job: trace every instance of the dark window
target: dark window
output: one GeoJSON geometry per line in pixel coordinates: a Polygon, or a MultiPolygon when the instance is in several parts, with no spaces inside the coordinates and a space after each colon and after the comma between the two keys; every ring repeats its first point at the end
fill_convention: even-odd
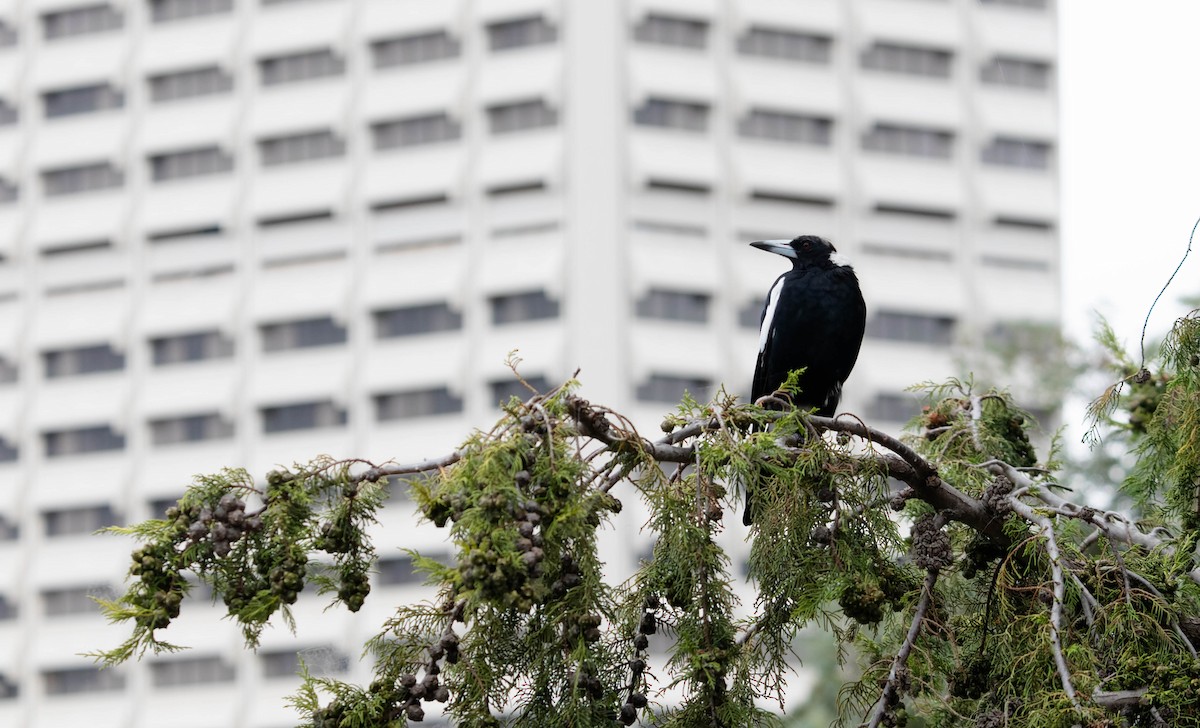
{"type": "Polygon", "coordinates": [[[650,402],[678,403],[682,398],[685,391],[697,400],[706,401],[713,385],[710,379],[674,375],[652,374],[646,381],[638,385],[636,389],[636,398],[641,401],[650,402]]]}
{"type": "Polygon", "coordinates": [[[123,17],[116,9],[108,5],[92,5],[43,14],[42,18],[44,37],[49,40],[81,35],[100,33],[121,28],[123,24],[123,17]]]}
{"type": "Polygon", "coordinates": [[[234,351],[234,342],[216,330],[169,336],[151,339],[152,359],[154,366],[163,366],[188,362],[231,357],[234,351]]]}
{"type": "Polygon", "coordinates": [[[376,407],[376,420],[381,421],[416,418],[463,412],[463,401],[461,397],[454,394],[445,387],[435,388],[383,394],[374,396],[376,407]]]}
{"type": "Polygon", "coordinates": [[[861,55],[862,68],[914,75],[947,78],[951,75],[953,54],[945,50],[879,42],[874,44],[861,55]]]}
{"type": "Polygon", "coordinates": [[[99,692],[109,692],[124,690],[125,678],[123,674],[112,669],[102,669],[98,667],[84,667],[42,671],[42,676],[46,695],[54,695],[99,692]]]}
{"type": "Polygon", "coordinates": [[[149,518],[154,519],[165,520],[168,509],[177,506],[179,500],[182,496],[159,498],[153,499],[147,502],[147,509],[149,513],[149,518]]]}
{"type": "Polygon", "coordinates": [[[0,593],[0,621],[13,620],[18,616],[18,607],[15,601],[10,601],[6,595],[0,593]]]}
{"type": "Polygon", "coordinates": [[[709,109],[708,104],[653,98],[649,98],[634,111],[634,124],[704,132],[707,128],[709,109]]]}
{"type": "Polygon", "coordinates": [[[535,180],[537,181],[519,182],[491,186],[485,189],[487,196],[494,198],[538,192],[543,192],[548,188],[544,180],[535,180]]]}
{"type": "Polygon", "coordinates": [[[372,131],[375,149],[379,150],[400,147],[430,144],[459,139],[461,135],[461,128],[459,123],[444,112],[373,124],[372,131]]]}
{"type": "Polygon", "coordinates": [[[330,400],[319,401],[262,408],[263,424],[263,433],[286,432],[340,426],[347,422],[347,413],[330,400]]]}
{"type": "Polygon", "coordinates": [[[646,181],[646,187],[648,190],[699,195],[706,195],[712,192],[711,187],[705,183],[680,180],[657,178],[651,178],[646,181]]]}
{"type": "Polygon", "coordinates": [[[660,290],[649,290],[636,304],[636,315],[641,318],[688,322],[705,323],[708,319],[709,296],[705,294],[660,290]]]}
{"type": "Polygon", "coordinates": [[[154,242],[166,242],[203,236],[213,236],[220,235],[223,231],[222,226],[218,225],[197,225],[199,226],[171,229],[147,234],[147,240],[154,242]]]}
{"type": "Polygon", "coordinates": [[[863,136],[862,145],[866,150],[914,156],[948,159],[953,155],[954,133],[935,129],[884,124],[877,124],[863,136]]]}
{"type": "Polygon", "coordinates": [[[5,203],[14,202],[19,199],[19,188],[16,183],[0,177],[0,204],[5,203]]]}
{"type": "MultiPolygon", "coordinates": [[[[0,436],[0,463],[7,462],[15,462],[19,456],[19,447],[14,443],[9,441],[6,437],[0,436]]],[[[2,540],[3,529],[3,525],[0,523],[0,540],[2,540]]]]}
{"type": "Polygon", "coordinates": [[[10,517],[6,517],[0,513],[0,541],[9,541],[16,540],[19,536],[20,532],[20,528],[16,520],[10,517]]]}
{"type": "Polygon", "coordinates": [[[123,185],[123,172],[106,162],[41,171],[45,196],[59,196],[119,187],[123,185]]]}
{"type": "Polygon", "coordinates": [[[707,21],[651,14],[634,28],[634,38],[640,42],[688,48],[703,49],[707,44],[708,26],[707,21]]]}
{"type": "Polygon", "coordinates": [[[260,326],[264,352],[271,352],[295,349],[331,346],[345,343],[347,339],[347,329],[330,317],[319,318],[264,325],[260,326]]]}
{"type": "Polygon", "coordinates": [[[155,181],[160,181],[224,173],[233,169],[233,158],[217,146],[157,155],[150,157],[152,177],[155,181]]]}
{"type": "Polygon", "coordinates": [[[953,260],[953,255],[947,251],[925,249],[912,247],[908,245],[876,242],[867,241],[861,244],[861,250],[873,256],[883,256],[900,259],[942,262],[949,262],[953,260]]]}
{"type": "Polygon", "coordinates": [[[256,221],[259,228],[277,228],[291,225],[307,223],[319,220],[330,220],[334,218],[334,214],[331,209],[291,213],[275,216],[261,217],[256,221]]]}
{"type": "Polygon", "coordinates": [[[19,41],[19,34],[18,30],[7,22],[0,21],[0,47],[14,47],[19,41]]]}
{"type": "Polygon", "coordinates": [[[119,524],[119,520],[109,505],[72,508],[42,512],[46,537],[52,537],[79,535],[90,535],[98,530],[119,524]]]}
{"type": "Polygon", "coordinates": [[[458,330],[462,328],[462,313],[451,309],[447,303],[432,303],[374,312],[377,339],[411,336],[446,331],[458,330]]]}
{"type": "Polygon", "coordinates": [[[106,585],[92,585],[91,586],[55,589],[46,589],[41,592],[44,614],[48,617],[70,616],[87,614],[100,615],[100,608],[92,598],[112,599],[115,595],[114,591],[106,585]]]}
{"type": "Polygon", "coordinates": [[[543,376],[538,375],[525,378],[524,382],[512,378],[508,378],[490,383],[491,399],[499,405],[505,404],[514,397],[521,401],[526,401],[532,396],[531,387],[539,393],[549,392],[551,388],[549,381],[543,376]]]}
{"type": "Polygon", "coordinates": [[[345,152],[345,141],[329,130],[273,138],[263,139],[258,142],[263,166],[273,166],[318,159],[342,156],[345,152]]]}
{"type": "Polygon", "coordinates": [[[120,450],[125,448],[125,436],[117,432],[109,425],[96,426],[45,432],[43,435],[46,457],[50,458],[87,453],[120,450]]]}
{"type": "Polygon", "coordinates": [[[94,373],[122,370],[125,366],[125,355],[117,351],[109,344],[42,352],[46,378],[55,378],[75,376],[94,373]]]}
{"type": "Polygon", "coordinates": [[[738,309],[737,316],[738,323],[740,327],[758,330],[760,329],[762,316],[764,307],[764,300],[759,299],[750,301],[745,304],[738,309]]]}
{"type": "Polygon", "coordinates": [[[1049,88],[1051,80],[1051,64],[1041,61],[1001,56],[997,56],[981,67],[981,81],[985,84],[1044,90],[1049,88]]]}
{"type": "Polygon", "coordinates": [[[558,121],[558,112],[541,99],[494,106],[488,108],[489,127],[492,133],[501,134],[556,125],[558,121]]]}
{"type": "Polygon", "coordinates": [[[830,63],[832,41],[829,37],[793,31],[756,27],[752,27],[749,31],[738,39],[738,50],[740,54],[798,61],[826,64],[830,63]]]}
{"type": "Polygon", "coordinates": [[[932,220],[951,221],[958,216],[955,210],[886,203],[881,203],[876,205],[874,209],[876,213],[888,215],[897,215],[921,218],[932,220]]]}
{"type": "Polygon", "coordinates": [[[327,646],[296,651],[289,650],[275,651],[265,651],[259,653],[263,668],[264,677],[270,678],[283,677],[294,677],[298,675],[302,659],[310,674],[317,676],[343,674],[349,671],[349,656],[332,646],[327,646]]]}
{"type": "Polygon", "coordinates": [[[738,121],[738,132],[743,137],[774,140],[824,146],[831,145],[833,123],[831,119],[791,113],[760,110],[751,110],[748,115],[738,121]]]}
{"type": "Polygon", "coordinates": [[[157,445],[166,445],[231,438],[234,433],[234,425],[215,412],[202,414],[155,420],[149,422],[152,444],[157,445]]]}
{"type": "Polygon", "coordinates": [[[233,87],[233,77],[219,67],[209,67],[165,74],[149,77],[150,97],[152,102],[163,102],[230,92],[233,87]]]}
{"type": "Polygon", "coordinates": [[[424,581],[424,576],[414,570],[411,558],[404,556],[394,556],[380,559],[376,563],[377,578],[379,585],[398,585],[419,584],[424,581]]]}
{"type": "Polygon", "coordinates": [[[19,689],[17,683],[6,675],[0,672],[0,700],[15,699],[19,694],[19,689]]]}
{"type": "Polygon", "coordinates": [[[1053,230],[1055,226],[1055,221],[1046,219],[1006,216],[1001,215],[994,218],[994,224],[998,227],[1034,231],[1048,231],[1053,230]]]}
{"type": "Polygon", "coordinates": [[[16,124],[19,120],[19,112],[17,108],[13,103],[6,99],[0,99],[0,125],[9,125],[16,124]]]}
{"type": "Polygon", "coordinates": [[[920,411],[920,406],[916,398],[911,394],[890,394],[882,393],[876,395],[867,408],[871,420],[881,420],[895,422],[906,422],[920,411]]]}
{"type": "Polygon", "coordinates": [[[233,0],[151,0],[151,16],[154,23],[166,22],[199,16],[227,13],[233,11],[233,0]]]}
{"type": "Polygon", "coordinates": [[[783,192],[775,190],[753,189],[749,195],[750,200],[801,205],[816,208],[833,208],[836,203],[835,199],[789,192],[783,192]]]}
{"type": "Polygon", "coordinates": [[[982,149],[981,159],[985,164],[1001,166],[1019,167],[1031,169],[1047,169],[1051,162],[1051,145],[1046,142],[1034,140],[998,137],[982,149]]]}
{"type": "Polygon", "coordinates": [[[376,41],[371,46],[375,67],[380,68],[421,63],[456,57],[461,53],[459,41],[443,30],[432,32],[376,41]]]}
{"type": "Polygon", "coordinates": [[[531,17],[494,23],[487,26],[487,32],[490,50],[496,51],[528,46],[552,43],[557,40],[557,29],[540,16],[531,17]]]}
{"type": "Polygon", "coordinates": [[[0,356],[0,384],[17,382],[19,370],[17,365],[13,362],[4,357],[0,356]]]}
{"type": "Polygon", "coordinates": [[[345,71],[345,61],[330,49],[322,49],[313,51],[259,60],[260,75],[263,86],[279,85],[317,78],[342,75],[345,71]]]}
{"type": "Polygon", "coordinates": [[[545,291],[536,291],[492,297],[490,303],[493,324],[500,325],[518,322],[558,318],[559,312],[559,302],[548,297],[545,291]]]}
{"type": "Polygon", "coordinates": [[[176,658],[152,662],[150,666],[152,681],[155,687],[164,687],[231,682],[235,679],[235,668],[218,657],[192,657],[190,658],[176,658]]]}
{"type": "Polygon", "coordinates": [[[953,341],[956,323],[954,317],[881,311],[874,314],[868,321],[866,327],[866,336],[878,339],[944,345],[949,344],[953,341]]]}

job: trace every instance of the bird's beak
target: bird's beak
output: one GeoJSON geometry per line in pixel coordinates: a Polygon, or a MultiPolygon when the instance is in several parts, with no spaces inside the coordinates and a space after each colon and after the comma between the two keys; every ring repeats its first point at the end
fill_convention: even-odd
{"type": "Polygon", "coordinates": [[[774,253],[792,259],[796,258],[796,251],[790,245],[791,241],[784,239],[778,239],[774,240],[761,240],[750,243],[751,246],[765,251],[774,253]]]}

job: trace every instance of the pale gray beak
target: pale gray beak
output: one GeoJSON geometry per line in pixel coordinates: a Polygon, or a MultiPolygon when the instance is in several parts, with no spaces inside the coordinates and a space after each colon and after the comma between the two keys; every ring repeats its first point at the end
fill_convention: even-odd
{"type": "Polygon", "coordinates": [[[750,243],[751,246],[765,251],[774,253],[792,259],[796,259],[797,255],[795,250],[790,246],[791,240],[785,239],[777,239],[775,240],[761,240],[750,243]]]}

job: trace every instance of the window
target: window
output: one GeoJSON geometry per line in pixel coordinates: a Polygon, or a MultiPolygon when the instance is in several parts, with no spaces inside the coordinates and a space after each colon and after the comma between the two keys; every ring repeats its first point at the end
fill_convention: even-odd
{"type": "Polygon", "coordinates": [[[653,98],[649,98],[634,111],[634,124],[679,129],[702,132],[706,131],[709,109],[708,104],[653,98]]]}
{"type": "Polygon", "coordinates": [[[738,122],[738,132],[742,137],[774,140],[824,146],[830,146],[832,139],[832,119],[782,112],[776,112],[754,109],[738,122]]]}
{"type": "Polygon", "coordinates": [[[233,0],[151,0],[150,5],[152,21],[156,23],[166,22],[200,16],[233,12],[233,0]]]}
{"type": "Polygon", "coordinates": [[[42,352],[46,378],[56,378],[111,371],[122,370],[125,366],[125,355],[117,351],[109,344],[98,345],[42,352]]]}
{"type": "Polygon", "coordinates": [[[42,18],[44,37],[49,40],[81,35],[100,33],[121,28],[123,24],[123,16],[114,8],[107,5],[92,5],[43,14],[42,18]]]}
{"type": "Polygon", "coordinates": [[[775,190],[757,189],[751,189],[749,196],[750,200],[773,203],[781,203],[804,206],[808,208],[829,210],[836,205],[836,200],[831,198],[812,195],[808,195],[792,192],[783,192],[775,190]]]}
{"type": "Polygon", "coordinates": [[[434,388],[375,395],[376,420],[383,421],[415,418],[463,412],[463,400],[445,387],[434,388]]]}
{"type": "Polygon", "coordinates": [[[310,223],[319,220],[333,220],[334,214],[331,209],[289,213],[281,215],[258,218],[256,222],[259,227],[264,229],[286,227],[286,226],[310,223]]]}
{"type": "Polygon", "coordinates": [[[411,336],[462,329],[462,313],[452,309],[445,302],[419,305],[387,310],[377,311],[373,314],[376,327],[376,339],[411,336]]]}
{"type": "Polygon", "coordinates": [[[19,694],[19,689],[17,683],[6,675],[0,672],[0,700],[15,699],[19,694]]]}
{"type": "Polygon", "coordinates": [[[1054,229],[1055,225],[1054,221],[1049,219],[1001,215],[996,217],[993,222],[997,227],[1017,230],[1034,231],[1049,231],[1054,229]]]}
{"type": "Polygon", "coordinates": [[[264,352],[270,352],[337,345],[346,342],[348,333],[346,328],[330,317],[319,318],[264,325],[260,326],[264,352]]]}
{"type": "Polygon", "coordinates": [[[298,651],[263,651],[259,653],[263,668],[264,677],[270,678],[281,677],[293,677],[298,676],[301,658],[311,674],[318,676],[326,676],[346,673],[349,669],[349,656],[332,646],[326,646],[298,651]]]}
{"type": "Polygon", "coordinates": [[[190,362],[231,357],[234,352],[234,342],[218,331],[207,331],[169,336],[150,339],[153,366],[162,366],[190,362]]]}
{"type": "MultiPolygon", "coordinates": [[[[15,462],[19,456],[19,449],[17,445],[9,441],[6,437],[0,436],[0,463],[5,462],[15,462]]],[[[3,525],[0,525],[0,540],[3,540],[2,536],[3,532],[3,525]]]]}
{"type": "Polygon", "coordinates": [[[0,513],[0,542],[5,541],[12,541],[18,539],[20,532],[20,528],[16,520],[12,516],[7,517],[0,513]]]}
{"type": "Polygon", "coordinates": [[[460,54],[460,43],[444,30],[432,32],[406,36],[373,42],[371,46],[373,60],[375,68],[381,68],[422,63],[456,57],[460,54]]]}
{"type": "Polygon", "coordinates": [[[109,505],[100,505],[98,506],[71,508],[44,512],[43,517],[46,537],[56,537],[78,535],[90,535],[98,530],[119,524],[119,520],[109,505]]]}
{"type": "Polygon", "coordinates": [[[546,19],[540,16],[536,16],[495,23],[486,26],[490,50],[497,51],[528,46],[552,43],[557,40],[557,31],[555,27],[547,23],[546,19]]]}
{"type": "Polygon", "coordinates": [[[19,370],[17,364],[0,355],[0,384],[17,382],[19,370]]]}
{"type": "Polygon", "coordinates": [[[832,39],[828,37],[800,32],[758,27],[752,27],[749,31],[738,39],[738,50],[741,54],[787,60],[826,64],[830,63],[832,39]]]}
{"type": "Polygon", "coordinates": [[[501,134],[556,125],[558,121],[558,115],[556,110],[548,106],[543,99],[493,106],[487,109],[490,129],[493,134],[501,134]]]}
{"type": "Polygon", "coordinates": [[[112,599],[115,595],[112,589],[105,585],[92,585],[90,586],[43,590],[41,594],[44,614],[48,617],[56,617],[88,614],[93,615],[100,615],[100,610],[97,604],[93,601],[92,597],[107,599],[112,599]]]}
{"type": "Polygon", "coordinates": [[[9,125],[16,124],[19,120],[19,112],[16,106],[11,102],[6,99],[0,99],[0,125],[9,125]]]}
{"type": "Polygon", "coordinates": [[[19,34],[18,30],[7,22],[0,21],[0,48],[7,47],[14,47],[19,41],[19,34]]]}
{"type": "Polygon", "coordinates": [[[150,160],[152,180],[159,181],[217,174],[228,172],[233,169],[233,160],[231,156],[216,146],[150,156],[150,160]]]}
{"type": "Polygon", "coordinates": [[[1049,88],[1051,80],[1051,67],[1049,63],[1041,61],[1011,57],[997,56],[981,67],[980,80],[985,84],[1044,90],[1049,88]]]}
{"type": "Polygon", "coordinates": [[[147,502],[148,517],[152,519],[166,520],[166,514],[169,509],[177,506],[182,494],[174,497],[158,498],[152,499],[147,502]]]}
{"type": "Polygon", "coordinates": [[[1006,6],[1035,9],[1045,9],[1047,6],[1047,0],[980,0],[981,4],[1006,6]]]}
{"type": "Polygon", "coordinates": [[[550,319],[557,318],[559,314],[559,302],[549,298],[544,290],[492,297],[490,301],[492,316],[492,324],[499,325],[527,321],[550,319]]]}
{"type": "Polygon", "coordinates": [[[345,410],[338,407],[330,400],[320,401],[262,408],[264,434],[341,426],[347,422],[347,414],[345,410]]]}
{"type": "Polygon", "coordinates": [[[881,393],[876,395],[868,406],[870,420],[881,420],[895,422],[906,422],[920,412],[920,406],[916,398],[911,394],[897,394],[881,393]]]}
{"type": "Polygon", "coordinates": [[[345,142],[329,130],[259,140],[259,145],[263,166],[273,166],[301,162],[311,160],[342,156],[345,152],[345,142]]]}
{"type": "Polygon", "coordinates": [[[115,431],[111,425],[94,426],[45,432],[43,435],[46,457],[51,458],[97,452],[120,450],[125,448],[125,436],[115,431]]]}
{"type": "Polygon", "coordinates": [[[0,177],[0,204],[14,202],[19,199],[19,188],[16,183],[0,177]]]}
{"type": "Polygon", "coordinates": [[[885,124],[877,124],[864,135],[862,145],[866,150],[923,157],[947,159],[953,155],[954,133],[933,129],[885,124]]]}
{"type": "Polygon", "coordinates": [[[226,663],[218,657],[192,657],[190,658],[176,658],[152,662],[150,666],[152,681],[155,687],[173,687],[187,685],[208,684],[234,681],[235,671],[233,666],[226,663]]]}
{"type": "Polygon", "coordinates": [[[119,187],[123,185],[123,173],[107,162],[90,164],[42,171],[43,192],[47,196],[60,196],[119,187]]]}
{"type": "Polygon", "coordinates": [[[112,669],[102,669],[98,667],[83,667],[54,670],[46,670],[42,672],[45,691],[47,695],[58,695],[79,693],[120,691],[124,689],[125,679],[123,674],[112,669]]]}
{"type": "Polygon", "coordinates": [[[404,556],[394,556],[379,559],[376,565],[377,577],[379,585],[398,585],[421,584],[424,580],[424,575],[414,570],[411,558],[404,556]]]}
{"type": "Polygon", "coordinates": [[[936,49],[879,42],[874,44],[862,54],[861,61],[862,68],[914,75],[947,78],[951,75],[953,55],[950,51],[936,49]]]}
{"type": "Polygon", "coordinates": [[[650,402],[679,403],[685,391],[695,398],[701,401],[706,400],[712,387],[712,382],[708,379],[674,375],[652,374],[646,381],[638,385],[636,389],[636,397],[639,401],[650,402]]]}
{"type": "Polygon", "coordinates": [[[956,219],[957,215],[956,211],[952,209],[934,208],[903,204],[881,203],[873,207],[876,214],[903,216],[930,220],[949,221],[956,219]]]}
{"type": "Polygon", "coordinates": [[[984,164],[1035,169],[1048,169],[1051,163],[1051,145],[1046,142],[1024,139],[998,137],[982,149],[981,158],[984,164]]]}
{"type": "Polygon", "coordinates": [[[15,619],[18,615],[18,607],[15,601],[10,601],[6,595],[0,593],[0,621],[15,619]]]}
{"type": "Polygon", "coordinates": [[[707,294],[660,290],[649,290],[636,304],[636,314],[640,318],[687,322],[703,323],[708,320],[708,310],[710,298],[707,294]]]}
{"type": "Polygon", "coordinates": [[[335,55],[331,48],[259,60],[261,82],[265,86],[279,85],[324,77],[342,75],[345,71],[345,60],[335,55]]]}
{"type": "Polygon", "coordinates": [[[217,413],[202,414],[155,420],[149,423],[152,443],[157,446],[222,439],[228,439],[234,435],[234,425],[217,413]]]}
{"type": "Polygon", "coordinates": [[[164,74],[149,77],[150,97],[152,102],[163,102],[230,92],[233,87],[233,77],[219,67],[208,67],[164,74]]]}
{"type": "Polygon", "coordinates": [[[538,193],[546,191],[547,187],[545,180],[537,180],[533,181],[510,183],[489,186],[485,190],[486,194],[492,198],[498,198],[533,193],[538,193]]]}
{"type": "Polygon", "coordinates": [[[430,144],[459,139],[461,135],[460,124],[443,111],[439,113],[379,123],[372,125],[372,131],[375,149],[380,150],[392,148],[430,144]]]}
{"type": "Polygon", "coordinates": [[[640,42],[688,48],[701,49],[706,47],[708,31],[707,21],[651,14],[634,28],[634,38],[640,42]]]}
{"type": "Polygon", "coordinates": [[[646,181],[646,188],[650,190],[675,193],[682,193],[696,195],[706,195],[712,192],[711,186],[705,183],[691,181],[657,178],[651,178],[646,181]]]}
{"type": "Polygon", "coordinates": [[[955,329],[955,321],[954,317],[903,313],[887,311],[878,311],[868,321],[866,327],[866,336],[879,339],[941,345],[947,345],[953,341],[955,329]]]}
{"type": "Polygon", "coordinates": [[[765,301],[761,299],[749,301],[738,309],[737,316],[738,326],[755,330],[759,330],[761,326],[761,322],[765,301]]]}
{"type": "Polygon", "coordinates": [[[512,378],[508,378],[490,383],[491,397],[498,405],[503,405],[515,397],[519,400],[526,401],[532,396],[531,388],[540,393],[550,392],[551,387],[547,379],[542,375],[526,376],[524,382],[512,378]]]}

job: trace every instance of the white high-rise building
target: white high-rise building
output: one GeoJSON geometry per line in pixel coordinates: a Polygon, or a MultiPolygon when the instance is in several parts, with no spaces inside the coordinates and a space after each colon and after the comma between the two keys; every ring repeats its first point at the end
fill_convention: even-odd
{"type": "MultiPolygon", "coordinates": [[[[122,588],[129,542],[89,535],[97,527],[152,517],[179,495],[192,474],[240,464],[257,473],[320,453],[385,460],[439,455],[496,416],[495,402],[521,391],[504,362],[514,348],[529,383],[553,386],[579,369],[585,395],[653,427],[684,391],[749,390],[762,297],[786,262],[748,247],[750,240],[821,233],[855,262],[869,304],[868,337],[842,406],[875,422],[904,420],[914,408],[904,386],[954,373],[953,342],[1022,320],[1056,323],[1059,319],[1056,22],[1053,0],[2,0],[0,9],[0,725],[27,728],[283,727],[296,720],[282,698],[294,689],[295,650],[315,648],[315,666],[351,680],[369,679],[357,649],[417,587],[399,547],[443,550],[440,531],[413,523],[402,500],[382,520],[380,573],[365,610],[353,616],[306,595],[298,603],[299,634],[269,630],[257,655],[242,650],[237,629],[201,599],[163,636],[194,649],[98,673],[77,653],[116,645],[128,632],[105,624],[87,595],[122,588]]],[[[638,553],[635,516],[606,542],[614,569],[627,574],[638,553]]]]}

